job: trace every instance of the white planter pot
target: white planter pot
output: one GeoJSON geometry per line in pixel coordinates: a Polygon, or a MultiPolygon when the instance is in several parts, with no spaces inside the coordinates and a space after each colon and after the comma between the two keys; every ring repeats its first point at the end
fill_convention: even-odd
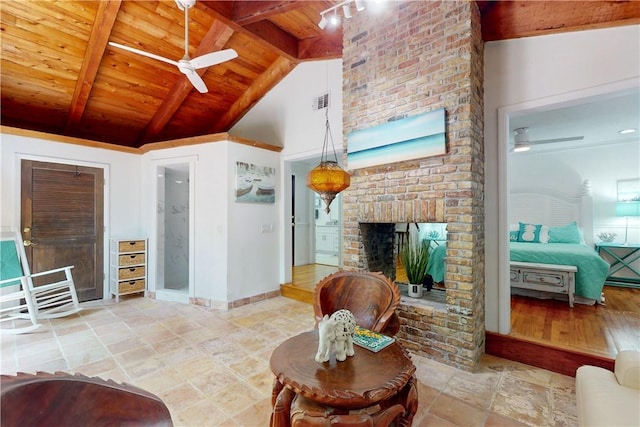
{"type": "Polygon", "coordinates": [[[418,298],[422,297],[423,293],[423,288],[422,284],[408,284],[408,296],[418,298]]]}

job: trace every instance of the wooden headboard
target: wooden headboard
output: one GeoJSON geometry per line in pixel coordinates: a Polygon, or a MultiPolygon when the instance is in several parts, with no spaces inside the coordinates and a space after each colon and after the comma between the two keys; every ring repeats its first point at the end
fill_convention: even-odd
{"type": "Polygon", "coordinates": [[[585,241],[588,245],[593,246],[593,202],[590,182],[586,180],[574,195],[560,193],[551,189],[532,189],[513,191],[509,193],[508,216],[510,225],[522,222],[552,226],[560,226],[575,221],[583,232],[585,241]]]}

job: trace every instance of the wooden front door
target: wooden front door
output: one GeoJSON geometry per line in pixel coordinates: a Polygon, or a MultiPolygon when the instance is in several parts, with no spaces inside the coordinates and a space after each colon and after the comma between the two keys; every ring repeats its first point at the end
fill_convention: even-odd
{"type": "Polygon", "coordinates": [[[28,261],[33,273],[70,265],[74,266],[72,272],[79,300],[85,301],[103,298],[103,206],[104,178],[102,169],[71,165],[22,160],[21,169],[21,229],[28,261]]]}

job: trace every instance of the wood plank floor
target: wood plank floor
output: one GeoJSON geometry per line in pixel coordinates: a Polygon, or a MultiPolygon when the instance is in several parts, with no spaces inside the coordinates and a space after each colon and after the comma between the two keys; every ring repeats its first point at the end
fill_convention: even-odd
{"type": "MultiPolygon", "coordinates": [[[[548,344],[558,348],[590,354],[607,358],[614,358],[620,350],[640,350],[640,289],[604,286],[605,305],[589,306],[578,304],[572,309],[564,301],[546,300],[516,296],[512,296],[512,330],[510,336],[542,344],[548,344]]],[[[312,304],[313,288],[320,279],[338,270],[337,267],[313,264],[293,268],[292,282],[281,286],[282,295],[312,304]]]]}

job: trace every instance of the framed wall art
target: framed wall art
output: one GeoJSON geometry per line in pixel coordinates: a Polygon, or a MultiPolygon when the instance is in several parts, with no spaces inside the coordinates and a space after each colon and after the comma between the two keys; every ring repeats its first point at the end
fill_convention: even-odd
{"type": "Polygon", "coordinates": [[[260,203],[271,204],[275,203],[275,191],[276,169],[272,167],[259,166],[251,163],[236,161],[235,188],[235,201],[241,203],[260,203]]]}
{"type": "Polygon", "coordinates": [[[434,111],[416,116],[403,118],[366,129],[355,131],[347,136],[347,165],[349,169],[355,169],[445,154],[446,150],[445,133],[445,109],[439,109],[434,111]]]}
{"type": "Polygon", "coordinates": [[[628,179],[624,180],[617,180],[617,202],[640,202],[640,179],[628,179]]]}

